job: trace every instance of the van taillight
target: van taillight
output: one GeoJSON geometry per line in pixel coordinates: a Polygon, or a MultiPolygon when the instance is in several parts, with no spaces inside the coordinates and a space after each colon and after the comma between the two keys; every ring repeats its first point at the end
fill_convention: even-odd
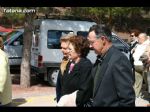
{"type": "Polygon", "coordinates": [[[38,56],[38,67],[42,67],[43,65],[43,56],[39,55],[38,56]]]}

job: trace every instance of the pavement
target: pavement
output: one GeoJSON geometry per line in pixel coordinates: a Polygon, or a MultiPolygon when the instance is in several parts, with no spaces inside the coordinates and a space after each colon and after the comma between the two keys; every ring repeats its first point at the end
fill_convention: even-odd
{"type": "Polygon", "coordinates": [[[14,107],[41,107],[39,106],[44,107],[55,107],[56,105],[56,101],[54,100],[55,96],[53,95],[48,95],[44,96],[35,96],[23,98],[19,98],[13,99],[12,104],[14,107]]]}
{"type": "MultiPolygon", "coordinates": [[[[56,101],[54,100],[55,96],[53,95],[46,95],[44,96],[35,96],[23,98],[19,98],[13,99],[13,106],[18,107],[55,107],[56,105],[56,101]]],[[[135,105],[136,103],[136,107],[146,107],[150,106],[149,99],[136,98],[135,105]]]]}
{"type": "MultiPolygon", "coordinates": [[[[54,87],[37,87],[39,86],[32,87],[28,89],[22,89],[18,86],[13,86],[13,91],[12,106],[17,107],[56,107],[56,100],[54,100],[56,96],[55,89],[54,87]]],[[[149,94],[146,90],[145,92],[144,90],[143,95],[145,97],[141,98],[136,98],[135,105],[136,103],[136,107],[145,107],[150,106],[150,92],[149,94]]]]}

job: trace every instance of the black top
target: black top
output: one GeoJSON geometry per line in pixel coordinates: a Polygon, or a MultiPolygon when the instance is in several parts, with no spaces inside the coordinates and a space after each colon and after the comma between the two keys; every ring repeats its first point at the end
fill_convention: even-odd
{"type": "Polygon", "coordinates": [[[82,59],[77,63],[74,66],[73,70],[69,73],[69,69],[71,62],[68,63],[66,69],[66,71],[64,71],[64,75],[62,77],[62,75],[60,76],[61,86],[61,91],[62,95],[69,94],[77,90],[80,90],[77,92],[77,96],[76,101],[77,106],[81,106],[86,102],[87,102],[92,95],[92,91],[87,90],[92,88],[88,88],[91,86],[88,86],[92,78],[91,74],[92,64],[89,59],[84,58],[80,58],[82,59]]]}

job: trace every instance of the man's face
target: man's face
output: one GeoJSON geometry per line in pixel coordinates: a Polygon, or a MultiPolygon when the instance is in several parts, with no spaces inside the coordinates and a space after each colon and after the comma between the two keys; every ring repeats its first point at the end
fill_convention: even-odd
{"type": "Polygon", "coordinates": [[[61,50],[65,58],[66,56],[68,59],[68,51],[69,41],[65,42],[61,42],[61,50]]]}
{"type": "Polygon", "coordinates": [[[94,31],[90,31],[92,32],[89,32],[88,39],[90,44],[90,48],[94,48],[92,49],[94,50],[96,54],[101,54],[102,52],[103,46],[103,42],[101,38],[98,38],[97,40],[96,35],[94,31]]]}
{"type": "Polygon", "coordinates": [[[131,33],[130,38],[131,36],[131,41],[135,41],[137,38],[134,33],[131,33]]]}

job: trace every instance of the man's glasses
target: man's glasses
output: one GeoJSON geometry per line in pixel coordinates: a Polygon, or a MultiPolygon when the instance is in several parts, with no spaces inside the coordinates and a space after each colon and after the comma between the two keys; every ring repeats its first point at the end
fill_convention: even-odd
{"type": "Polygon", "coordinates": [[[91,41],[89,41],[89,44],[92,45],[97,41],[95,40],[91,41]]]}
{"type": "MultiPolygon", "coordinates": [[[[96,41],[102,37],[105,37],[103,36],[97,36],[95,40],[89,40],[89,45],[91,45],[92,46],[96,41]]],[[[89,38],[88,36],[87,38],[89,38]]]]}

